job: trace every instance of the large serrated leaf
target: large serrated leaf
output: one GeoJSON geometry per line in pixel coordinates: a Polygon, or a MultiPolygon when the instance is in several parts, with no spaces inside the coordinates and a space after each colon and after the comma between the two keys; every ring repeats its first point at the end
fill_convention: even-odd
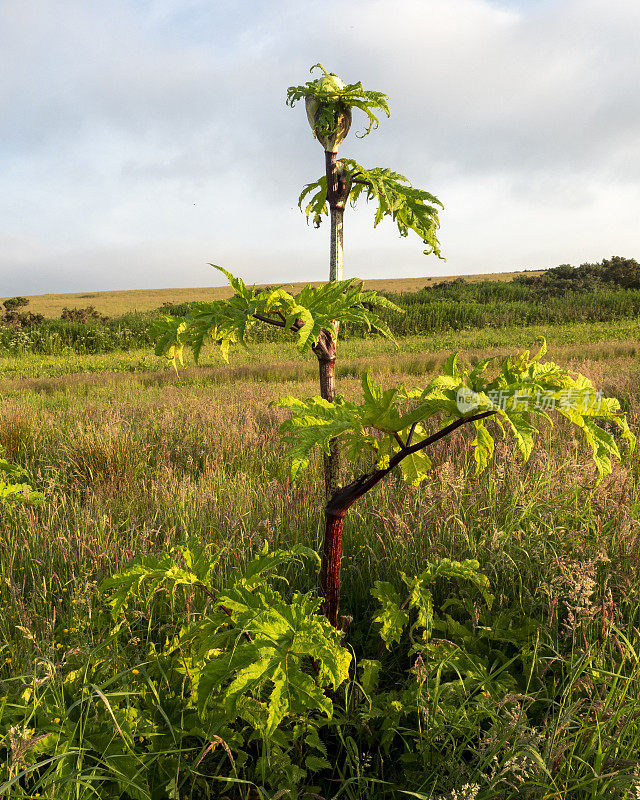
{"type": "Polygon", "coordinates": [[[482,421],[474,422],[476,430],[476,437],[472,443],[474,450],[474,457],[476,464],[476,475],[482,472],[487,466],[494,450],[494,442],[493,438],[482,421]]]}
{"type": "Polygon", "coordinates": [[[364,326],[368,330],[375,330],[393,340],[388,324],[380,319],[374,308],[378,305],[400,311],[394,304],[372,291],[364,291],[360,282],[350,279],[315,287],[307,286],[295,297],[282,288],[257,291],[246,287],[243,281],[221,267],[215,267],[226,276],[235,292],[234,296],[227,300],[194,303],[185,318],[168,317],[152,326],[151,334],[156,344],[156,354],[167,357],[175,366],[182,361],[182,353],[185,346],[191,347],[197,362],[204,345],[210,343],[217,347],[223,359],[227,361],[230,346],[237,342],[246,347],[252,329],[258,324],[271,324],[287,329],[297,337],[297,346],[300,352],[305,352],[317,345],[323,332],[328,330],[335,339],[339,323],[346,322],[364,326]]]}
{"type": "Polygon", "coordinates": [[[407,612],[401,608],[402,599],[391,583],[384,581],[375,581],[371,594],[379,601],[382,607],[379,613],[374,618],[374,622],[381,626],[380,635],[389,650],[393,641],[399,643],[404,629],[410,620],[407,612]]]}
{"type": "Polygon", "coordinates": [[[223,703],[230,718],[237,713],[238,704],[247,693],[260,697],[266,704],[265,732],[270,736],[288,714],[315,711],[331,716],[332,704],[322,687],[329,684],[335,689],[348,677],[351,656],[341,645],[339,632],[334,629],[325,617],[318,614],[320,602],[315,596],[295,594],[290,604],[273,593],[263,596],[259,588],[251,592],[242,591],[245,604],[233,602],[232,595],[220,598],[234,610],[234,621],[238,630],[247,632],[248,638],[238,636],[231,650],[211,660],[204,668],[200,679],[198,703],[201,710],[209,703],[223,703]],[[313,659],[316,663],[316,678],[304,667],[313,659]]]}
{"type": "MultiPolygon", "coordinates": [[[[421,450],[408,455],[401,461],[400,465],[404,479],[408,483],[414,486],[418,486],[426,478],[433,468],[433,462],[425,450],[421,450]]],[[[415,428],[412,440],[412,444],[417,444],[428,436],[421,426],[415,428]]]]}
{"type": "Polygon", "coordinates": [[[528,418],[528,413],[505,412],[504,418],[506,419],[513,433],[518,447],[525,462],[528,460],[533,448],[534,442],[534,436],[538,433],[538,429],[533,426],[528,418]]]}

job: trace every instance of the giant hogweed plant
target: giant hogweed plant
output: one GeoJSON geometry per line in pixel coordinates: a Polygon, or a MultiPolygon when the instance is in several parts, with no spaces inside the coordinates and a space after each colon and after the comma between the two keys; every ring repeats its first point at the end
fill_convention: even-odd
{"type": "MultiPolygon", "coordinates": [[[[387,95],[378,91],[365,89],[360,82],[347,85],[334,73],[330,73],[319,63],[309,70],[321,69],[323,77],[287,89],[287,104],[292,107],[304,97],[308,120],[313,134],[325,151],[325,174],[320,179],[305,186],[299,198],[299,207],[310,194],[311,198],[305,209],[307,222],[312,211],[315,226],[319,227],[323,215],[329,215],[330,221],[329,281],[340,281],[343,277],[343,235],[344,211],[348,201],[354,206],[364,191],[367,200],[377,199],[378,205],[374,228],[385,215],[395,221],[402,237],[415,230],[427,246],[426,252],[440,253],[436,232],[439,226],[437,205],[442,205],[438,199],[429,193],[413,188],[405,177],[386,168],[366,169],[350,159],[338,159],[337,152],[350,130],[353,108],[358,108],[366,114],[369,126],[359,136],[365,136],[380,124],[376,111],[390,116],[387,95]]],[[[327,346],[324,352],[318,352],[321,396],[331,402],[335,396],[335,371],[337,320],[333,330],[327,329],[327,346]]],[[[337,488],[340,469],[340,452],[335,441],[330,447],[324,458],[325,483],[328,496],[337,488]]]]}
{"type": "MultiPolygon", "coordinates": [[[[532,359],[527,351],[514,357],[485,359],[473,367],[462,368],[453,354],[446,363],[442,374],[428,382],[424,388],[407,390],[402,386],[381,390],[367,373],[363,380],[363,403],[357,404],[335,395],[332,401],[321,395],[306,401],[288,396],[279,402],[293,414],[281,427],[291,462],[291,478],[296,479],[308,467],[312,450],[319,449],[329,459],[337,441],[354,464],[366,453],[373,455],[375,468],[338,488],[325,480],[328,501],[324,509],[325,532],[319,580],[326,614],[334,626],[338,623],[342,529],[348,508],[398,466],[406,482],[418,486],[434,466],[427,449],[462,426],[473,425],[475,436],[472,445],[477,475],[486,468],[494,450],[494,433],[512,436],[524,460],[529,458],[538,432],[534,419],[552,424],[553,414],[563,417],[579,428],[595,462],[600,480],[611,471],[611,457],[621,458],[619,448],[612,433],[601,424],[610,422],[632,449],[636,441],[616,398],[604,398],[587,378],[541,358],[547,353],[545,344],[532,359]]],[[[300,352],[329,348],[328,336],[337,336],[340,322],[355,322],[392,339],[390,331],[375,309],[379,307],[397,309],[389,300],[351,280],[329,283],[317,288],[305,287],[296,297],[281,288],[258,291],[218,266],[236,292],[229,300],[195,304],[187,318],[167,318],[156,326],[156,354],[168,357],[175,365],[181,363],[185,346],[192,348],[196,360],[206,342],[215,343],[225,361],[233,343],[245,345],[252,326],[262,322],[290,330],[296,337],[300,352]]]]}
{"type": "MultiPolygon", "coordinates": [[[[362,135],[367,135],[379,122],[376,112],[390,113],[386,94],[363,88],[361,82],[345,85],[339,77],[318,64],[311,68],[323,70],[323,77],[288,89],[286,103],[292,107],[304,97],[309,121],[314,136],[325,149],[325,175],[301,190],[299,206],[311,195],[305,211],[308,220],[311,213],[317,228],[323,215],[328,214],[331,220],[329,284],[315,289],[308,286],[295,296],[281,288],[263,291],[247,287],[241,279],[218,267],[227,277],[235,293],[231,299],[209,303],[195,303],[185,318],[167,317],[156,325],[152,333],[156,343],[156,353],[169,358],[175,364],[181,361],[185,346],[191,347],[196,361],[205,343],[214,343],[226,361],[232,343],[246,344],[249,331],[257,324],[267,324],[291,331],[301,352],[312,351],[318,359],[320,395],[325,402],[332,403],[336,397],[335,372],[338,333],[341,322],[355,323],[388,337],[391,331],[376,311],[380,308],[401,311],[393,303],[353,280],[343,280],[343,214],[348,200],[353,207],[361,196],[378,203],[374,227],[386,216],[395,222],[401,235],[406,237],[410,230],[416,232],[426,245],[425,253],[441,254],[437,237],[439,200],[430,193],[414,188],[405,177],[387,168],[366,169],[351,159],[337,160],[337,150],[349,132],[354,107],[366,113],[369,125],[362,135]]],[[[334,437],[323,447],[325,491],[330,498],[338,488],[340,468],[339,437],[334,437]]],[[[321,573],[324,588],[328,575],[335,572],[331,531],[325,545],[321,573]]]]}
{"type": "MultiPolygon", "coordinates": [[[[248,296],[244,284],[229,276],[236,294],[231,303],[196,303],[185,319],[168,318],[156,328],[157,353],[178,358],[186,342],[193,346],[196,358],[204,341],[218,342],[225,357],[230,341],[244,342],[248,327],[257,321],[290,329],[299,335],[299,348],[312,350],[318,359],[320,395],[331,402],[335,396],[335,366],[339,324],[344,321],[354,321],[387,335],[388,331],[375,316],[365,313],[371,304],[391,306],[385,299],[356,289],[355,283],[343,283],[343,217],[347,201],[354,207],[361,196],[378,203],[374,227],[386,216],[395,222],[401,235],[406,237],[411,230],[418,234],[426,246],[425,253],[441,254],[437,237],[439,200],[428,192],[413,187],[405,177],[387,168],[367,169],[351,159],[338,160],[337,153],[351,126],[353,109],[358,109],[366,115],[368,126],[359,136],[365,136],[378,127],[380,114],[390,115],[387,95],[377,90],[365,89],[361,82],[346,85],[336,74],[327,72],[320,63],[309,70],[321,70],[322,77],[288,88],[286,102],[291,107],[304,99],[312,134],[325,150],[325,175],[304,187],[299,198],[300,209],[308,199],[305,211],[308,222],[312,214],[315,227],[319,226],[323,215],[330,216],[329,282],[336,282],[336,288],[318,291],[306,287],[294,300],[282,290],[248,296]]],[[[324,458],[325,487],[328,496],[337,488],[339,477],[339,454],[334,444],[324,458]]]]}
{"type": "Polygon", "coordinates": [[[304,98],[312,131],[325,150],[327,174],[303,189],[299,205],[311,196],[305,210],[317,225],[325,213],[331,216],[330,283],[315,289],[308,286],[295,296],[281,288],[258,291],[222,268],[236,294],[228,300],[194,304],[186,318],[168,317],[155,327],[156,352],[179,364],[185,347],[192,348],[196,360],[206,342],[216,344],[225,360],[233,343],[246,345],[251,327],[264,323],[291,331],[301,352],[314,351],[320,366],[320,396],[306,401],[287,397],[280,402],[292,412],[281,428],[291,456],[291,475],[295,479],[308,467],[312,451],[319,449],[325,458],[325,484],[328,500],[324,509],[325,532],[319,577],[324,611],[332,625],[338,625],[342,528],[349,507],[398,466],[407,482],[418,485],[434,467],[427,449],[462,426],[473,426],[476,435],[471,444],[478,474],[486,468],[493,453],[495,432],[512,436],[525,461],[530,456],[538,430],[534,419],[549,423],[556,414],[577,425],[590,449],[600,478],[611,471],[611,457],[620,458],[619,447],[608,427],[614,426],[632,449],[635,442],[617,400],[601,397],[587,379],[543,359],[545,347],[532,359],[528,352],[501,360],[489,359],[463,370],[453,355],[446,364],[444,374],[428,382],[424,388],[408,390],[401,386],[382,390],[366,375],[363,381],[363,401],[359,405],[334,394],[336,342],[341,322],[355,322],[389,337],[390,331],[375,309],[395,305],[351,280],[338,280],[342,274],[342,215],[348,199],[354,205],[362,195],[378,202],[375,225],[389,215],[403,236],[412,230],[422,236],[428,251],[439,255],[437,198],[412,186],[405,177],[384,168],[366,169],[351,159],[337,160],[337,150],[349,131],[353,106],[366,112],[370,130],[378,124],[375,109],[388,113],[385,95],[365,90],[360,84],[344,85],[338,77],[322,69],[325,77],[288,90],[289,105],[304,98]],[[339,488],[335,454],[338,441],[355,464],[365,452],[372,457],[372,469],[339,488]]]}

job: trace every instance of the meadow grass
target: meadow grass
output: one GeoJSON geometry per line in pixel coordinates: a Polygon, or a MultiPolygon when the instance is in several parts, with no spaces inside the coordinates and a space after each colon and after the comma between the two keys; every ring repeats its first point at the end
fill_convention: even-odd
{"type": "MultiPolygon", "coordinates": [[[[317,394],[314,364],[271,343],[234,355],[235,366],[158,370],[149,353],[83,357],[74,365],[89,375],[65,375],[62,359],[27,359],[3,374],[0,442],[9,458],[26,467],[46,496],[43,507],[5,513],[0,541],[0,681],[33,674],[34,658],[62,672],[69,653],[79,648],[106,648],[111,636],[109,624],[96,623],[103,611],[96,584],[140,554],[159,552],[190,537],[226,550],[215,584],[223,586],[266,541],[273,548],[299,542],[317,549],[321,544],[322,470],[319,460],[299,484],[290,482],[277,427],[287,414],[269,403],[289,393],[302,397],[317,394]],[[135,358],[145,358],[145,368],[135,369],[135,358]]],[[[523,465],[511,445],[498,440],[493,466],[475,479],[465,431],[436,446],[434,478],[416,488],[391,477],[355,506],[345,525],[342,612],[354,617],[351,646],[364,649],[376,630],[371,622],[376,606],[370,593],[375,579],[400,584],[400,573],[416,574],[434,557],[478,558],[496,597],[490,618],[492,626],[531,626],[531,647],[542,641],[558,658],[546,657],[555,693],[516,700],[519,717],[505,728],[507,740],[464,769],[470,783],[492,774],[495,788],[481,797],[631,798],[640,736],[640,589],[637,578],[640,561],[640,457],[614,464],[613,474],[594,490],[595,469],[570,426],[546,427],[530,461],[523,465]],[[527,737],[536,737],[550,778],[525,759],[527,737]],[[543,729],[524,725],[524,710],[532,707],[528,720],[546,720],[543,729]],[[518,754],[520,767],[505,767],[510,752],[518,754]]],[[[632,323],[611,325],[477,332],[402,340],[398,350],[379,340],[351,340],[342,344],[338,389],[351,399],[360,397],[359,375],[368,368],[385,384],[419,385],[438,369],[449,348],[464,348],[474,358],[528,344],[544,331],[551,341],[550,357],[588,375],[605,394],[620,398],[635,430],[640,416],[640,362],[632,323]]],[[[291,575],[292,589],[314,588],[317,575],[309,568],[291,575]]],[[[375,796],[373,783],[357,789],[350,776],[341,796],[375,796]]],[[[447,599],[443,586],[436,589],[437,608],[447,599]]],[[[463,742],[451,751],[467,759],[463,742]]]]}
{"type": "MultiPolygon", "coordinates": [[[[427,335],[401,337],[394,342],[379,336],[348,339],[340,343],[338,369],[347,375],[358,363],[376,365],[384,372],[415,371],[419,374],[434,367],[443,355],[455,350],[474,351],[510,352],[513,348],[532,348],[544,337],[553,350],[561,349],[565,357],[582,357],[586,345],[591,359],[635,354],[640,336],[640,320],[629,319],[606,322],[519,326],[451,331],[427,335]]],[[[150,348],[94,354],[63,353],[54,355],[44,355],[25,352],[13,355],[0,355],[0,390],[28,388],[27,384],[19,382],[12,384],[11,379],[44,378],[105,372],[129,373],[166,372],[166,361],[155,356],[150,348]]],[[[315,374],[316,365],[307,355],[299,353],[290,337],[283,337],[282,341],[253,343],[248,349],[237,347],[232,353],[229,366],[225,365],[214,350],[208,346],[203,351],[198,365],[216,372],[193,370],[193,361],[189,352],[185,353],[185,369],[180,371],[183,378],[201,374],[220,379],[250,377],[243,368],[255,368],[255,376],[266,378],[271,370],[277,378],[286,377],[288,368],[292,377],[315,374]]]]}
{"type": "MultiPolygon", "coordinates": [[[[45,382],[25,379],[10,381],[1,412],[0,441],[8,456],[26,467],[49,495],[44,509],[20,515],[20,532],[6,519],[10,534],[0,544],[5,570],[27,558],[33,587],[64,572],[68,582],[77,568],[92,570],[92,579],[157,540],[165,545],[174,537],[236,530],[241,552],[252,540],[251,531],[268,533],[273,545],[295,540],[318,545],[318,509],[322,502],[318,469],[300,485],[289,484],[277,428],[285,413],[268,405],[287,393],[305,397],[317,393],[314,365],[289,353],[291,359],[266,365],[273,345],[257,345],[254,351],[238,354],[239,366],[154,371],[151,375],[109,372],[92,375],[83,383],[71,376],[45,382]],[[53,551],[36,572],[30,558],[44,546],[53,551]],[[65,548],[78,558],[65,559],[65,548]]],[[[514,464],[505,483],[498,453],[496,473],[472,481],[459,493],[455,487],[468,481],[468,459],[456,439],[440,449],[440,483],[415,490],[390,480],[371,501],[364,500],[352,518],[368,520],[367,547],[389,548],[378,522],[394,520],[414,543],[425,543],[424,530],[436,527],[438,542],[447,540],[464,515],[470,525],[484,504],[492,508],[491,527],[502,529],[500,508],[510,530],[523,518],[515,511],[528,490],[531,505],[539,500],[538,489],[562,495],[571,485],[577,498],[593,474],[585,453],[579,458],[575,437],[568,444],[558,432],[527,466],[514,464]],[[442,475],[452,479],[446,502],[456,501],[450,515],[444,513],[442,475]],[[455,521],[443,532],[439,512],[455,521]],[[391,518],[380,511],[394,509],[391,518]]],[[[379,352],[379,342],[348,342],[342,345],[339,389],[349,397],[360,396],[359,378],[367,369],[384,382],[420,383],[443,363],[447,350],[422,356],[422,341],[401,341],[400,351],[379,352]]],[[[638,413],[638,363],[636,343],[632,340],[557,348],[553,356],[590,376],[607,393],[619,398],[634,420],[638,413]]],[[[595,497],[608,504],[620,488],[620,474],[629,468],[622,468],[591,496],[585,487],[586,510],[595,497]]],[[[413,559],[415,568],[426,551],[413,543],[402,557],[413,559]]],[[[492,349],[476,349],[468,354],[476,360],[493,353],[492,349]]]]}

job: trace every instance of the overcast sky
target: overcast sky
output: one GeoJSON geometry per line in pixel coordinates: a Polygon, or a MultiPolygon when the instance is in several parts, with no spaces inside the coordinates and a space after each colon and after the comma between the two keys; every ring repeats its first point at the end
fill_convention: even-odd
{"type": "Polygon", "coordinates": [[[356,110],[352,132],[339,153],[368,166],[390,166],[443,200],[440,237],[446,262],[424,255],[417,236],[401,239],[389,221],[372,230],[373,207],[348,210],[345,219],[345,276],[394,277],[494,272],[596,261],[614,254],[640,258],[640,1],[636,0],[328,0],[109,0],[0,0],[0,295],[112,289],[219,285],[222,281],[206,262],[215,262],[253,282],[324,279],[327,275],[328,226],[308,227],[296,204],[300,188],[324,172],[323,152],[308,128],[303,104],[285,108],[286,86],[306,82],[312,63],[389,94],[392,116],[364,140],[353,135],[365,122],[356,110]]]}

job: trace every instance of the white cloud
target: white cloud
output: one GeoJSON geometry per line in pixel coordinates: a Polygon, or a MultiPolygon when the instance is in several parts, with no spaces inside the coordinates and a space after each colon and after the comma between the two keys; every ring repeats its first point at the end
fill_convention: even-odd
{"type": "Polygon", "coordinates": [[[393,114],[371,137],[347,140],[343,151],[368,165],[389,164],[444,200],[442,236],[447,264],[423,256],[419,240],[401,240],[388,224],[371,231],[371,209],[348,214],[345,236],[347,273],[368,276],[478,272],[599,259],[617,253],[637,256],[640,112],[638,101],[640,8],[635,0],[555,0],[502,4],[485,0],[347,0],[305,5],[289,0],[219,4],[195,0],[117,0],[107,6],[94,0],[27,0],[0,6],[0,168],[0,273],[4,293],[217,283],[205,262],[220,261],[254,281],[322,278],[326,271],[326,230],[307,229],[294,204],[302,184],[322,173],[322,151],[310,136],[303,108],[284,108],[286,85],[308,80],[308,66],[318,60],[344,77],[389,92],[393,114]]]}

